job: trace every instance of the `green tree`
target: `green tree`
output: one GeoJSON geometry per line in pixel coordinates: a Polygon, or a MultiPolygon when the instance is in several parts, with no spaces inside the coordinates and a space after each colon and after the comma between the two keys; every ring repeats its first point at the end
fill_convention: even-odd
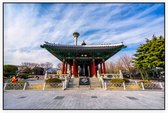
{"type": "Polygon", "coordinates": [[[43,75],[44,73],[44,68],[38,67],[34,67],[32,70],[33,74],[38,75],[43,75]]]}
{"type": "Polygon", "coordinates": [[[19,77],[23,79],[28,79],[29,74],[27,73],[19,73],[18,76],[19,77]]]}
{"type": "Polygon", "coordinates": [[[8,77],[12,75],[16,75],[18,68],[17,66],[13,65],[4,65],[4,70],[3,71],[4,77],[8,77]]]}
{"type": "Polygon", "coordinates": [[[23,73],[31,74],[30,73],[32,72],[31,68],[26,67],[22,72],[23,73]]]}
{"type": "Polygon", "coordinates": [[[134,54],[135,58],[134,61],[135,65],[139,70],[141,74],[142,79],[148,79],[153,75],[151,69],[153,68],[160,67],[164,68],[165,64],[165,40],[162,36],[158,37],[154,36],[153,37],[151,40],[147,39],[146,38],[146,43],[140,46],[137,50],[135,56],[134,54]]]}

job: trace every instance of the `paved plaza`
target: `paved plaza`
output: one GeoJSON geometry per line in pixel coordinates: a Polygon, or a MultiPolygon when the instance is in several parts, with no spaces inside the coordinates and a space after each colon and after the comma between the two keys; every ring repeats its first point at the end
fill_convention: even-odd
{"type": "Polygon", "coordinates": [[[67,90],[63,91],[4,91],[4,109],[164,109],[164,92],[162,91],[120,91],[90,90],[67,90]]]}

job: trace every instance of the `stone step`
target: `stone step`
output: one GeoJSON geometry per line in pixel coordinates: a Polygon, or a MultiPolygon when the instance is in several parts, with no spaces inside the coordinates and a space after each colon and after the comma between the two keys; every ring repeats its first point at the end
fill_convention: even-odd
{"type": "Polygon", "coordinates": [[[71,78],[69,84],[68,88],[74,88],[79,87],[79,78],[71,78]]]}
{"type": "Polygon", "coordinates": [[[74,90],[79,89],[96,89],[99,88],[97,89],[101,88],[101,84],[98,78],[89,78],[90,80],[90,85],[79,85],[79,78],[71,78],[68,86],[68,90],[71,89],[76,89],[74,90]]]}
{"type": "Polygon", "coordinates": [[[98,78],[90,78],[91,83],[91,87],[101,87],[101,83],[98,78]]]}

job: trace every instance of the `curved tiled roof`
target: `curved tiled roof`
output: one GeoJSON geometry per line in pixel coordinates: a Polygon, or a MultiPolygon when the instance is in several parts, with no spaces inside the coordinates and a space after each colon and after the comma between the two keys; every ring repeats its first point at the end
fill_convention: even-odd
{"type": "Polygon", "coordinates": [[[76,45],[78,46],[74,45],[69,45],[61,44],[57,44],[53,43],[45,42],[45,44],[40,47],[44,47],[46,44],[46,46],[50,46],[55,47],[53,46],[57,47],[68,48],[103,48],[106,47],[104,48],[108,47],[106,48],[110,47],[123,46],[124,46],[123,42],[112,44],[106,44],[92,45],[76,45]]]}
{"type": "MultiPolygon", "coordinates": [[[[80,55],[85,54],[89,55],[86,57],[85,58],[89,59],[91,57],[99,59],[104,59],[106,60],[121,50],[121,49],[127,47],[121,42],[122,43],[108,44],[91,45],[73,45],[57,44],[45,42],[45,44],[41,45],[41,47],[47,49],[49,52],[62,61],[64,60],[62,59],[71,59],[80,57],[84,58],[80,55]]],[[[102,60],[97,61],[99,62],[102,60]]]]}

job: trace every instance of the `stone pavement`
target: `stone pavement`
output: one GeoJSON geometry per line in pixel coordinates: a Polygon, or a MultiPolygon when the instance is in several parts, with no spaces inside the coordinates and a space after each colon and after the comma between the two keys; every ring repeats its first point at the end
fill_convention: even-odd
{"type": "Polygon", "coordinates": [[[164,92],[162,91],[120,91],[90,90],[66,90],[64,91],[4,91],[4,101],[3,106],[4,104],[4,109],[164,109],[164,92]]]}

